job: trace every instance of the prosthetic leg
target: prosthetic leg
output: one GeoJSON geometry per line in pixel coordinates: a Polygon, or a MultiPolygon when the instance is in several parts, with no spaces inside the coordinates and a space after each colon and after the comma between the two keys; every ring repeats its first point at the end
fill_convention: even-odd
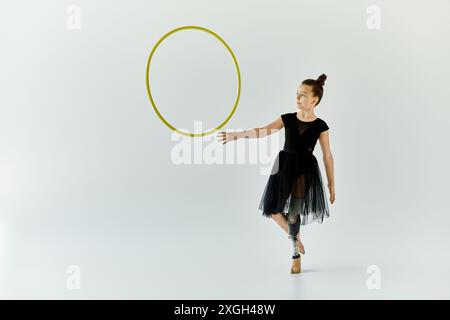
{"type": "Polygon", "coordinates": [[[293,249],[292,254],[292,259],[296,260],[293,261],[293,265],[290,271],[292,273],[301,273],[301,257],[297,245],[297,237],[299,233],[300,227],[300,212],[303,198],[297,197],[291,194],[291,199],[287,216],[288,226],[289,239],[291,240],[293,249]]]}

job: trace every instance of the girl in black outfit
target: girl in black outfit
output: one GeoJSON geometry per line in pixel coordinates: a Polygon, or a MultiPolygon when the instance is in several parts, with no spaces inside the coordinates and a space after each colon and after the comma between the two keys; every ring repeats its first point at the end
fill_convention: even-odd
{"type": "Polygon", "coordinates": [[[291,273],[301,273],[300,253],[304,255],[305,251],[299,235],[300,226],[316,222],[322,223],[324,219],[330,217],[328,204],[323,185],[321,173],[317,160],[313,153],[317,140],[320,141],[327,177],[331,204],[335,201],[334,180],[334,164],[329,143],[329,128],[326,122],[314,114],[314,110],[321,100],[323,93],[323,86],[327,76],[323,73],[317,80],[309,79],[303,81],[297,90],[297,112],[285,113],[279,116],[275,121],[264,127],[236,132],[219,132],[218,137],[224,143],[241,138],[257,138],[264,137],[285,127],[285,141],[283,149],[279,152],[264,190],[259,206],[263,216],[274,219],[289,235],[293,248],[291,273]]]}

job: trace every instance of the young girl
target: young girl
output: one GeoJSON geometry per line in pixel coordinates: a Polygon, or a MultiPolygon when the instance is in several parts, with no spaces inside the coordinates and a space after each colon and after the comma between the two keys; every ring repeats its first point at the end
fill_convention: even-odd
{"type": "Polygon", "coordinates": [[[285,141],[283,149],[278,154],[262,196],[259,207],[263,215],[274,220],[288,234],[293,246],[292,263],[290,273],[301,273],[300,253],[305,254],[304,247],[300,239],[300,225],[305,225],[316,221],[322,223],[325,217],[329,217],[329,210],[323,186],[321,174],[316,157],[312,154],[318,139],[320,141],[328,182],[331,204],[335,201],[334,178],[334,164],[329,142],[329,128],[326,122],[314,114],[315,107],[320,103],[323,93],[323,86],[327,76],[323,73],[317,80],[309,79],[303,81],[297,90],[297,112],[281,114],[276,120],[264,127],[236,132],[219,132],[218,137],[222,144],[241,138],[260,138],[272,134],[285,127],[285,141]]]}

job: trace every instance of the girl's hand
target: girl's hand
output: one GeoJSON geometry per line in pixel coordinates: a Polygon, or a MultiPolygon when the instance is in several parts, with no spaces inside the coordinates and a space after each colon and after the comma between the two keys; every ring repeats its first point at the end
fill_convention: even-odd
{"type": "Polygon", "coordinates": [[[230,133],[222,131],[220,132],[219,132],[217,136],[219,141],[219,142],[223,141],[222,144],[224,144],[228,142],[233,140],[237,140],[237,139],[234,134],[235,133],[229,132],[230,133]]]}
{"type": "Polygon", "coordinates": [[[333,204],[335,200],[335,193],[334,186],[332,186],[328,185],[330,196],[330,200],[331,204],[333,204]]]}

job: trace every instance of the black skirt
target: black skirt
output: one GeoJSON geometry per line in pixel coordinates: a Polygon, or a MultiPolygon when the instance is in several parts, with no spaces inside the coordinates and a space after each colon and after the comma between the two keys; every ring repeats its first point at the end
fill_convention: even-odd
{"type": "Polygon", "coordinates": [[[286,215],[290,210],[290,214],[300,214],[300,225],[305,225],[315,222],[323,223],[323,219],[330,216],[328,204],[322,180],[321,172],[316,157],[310,152],[294,152],[281,150],[276,158],[269,178],[263,193],[259,206],[263,216],[270,218],[272,214],[280,213],[286,215]]]}

